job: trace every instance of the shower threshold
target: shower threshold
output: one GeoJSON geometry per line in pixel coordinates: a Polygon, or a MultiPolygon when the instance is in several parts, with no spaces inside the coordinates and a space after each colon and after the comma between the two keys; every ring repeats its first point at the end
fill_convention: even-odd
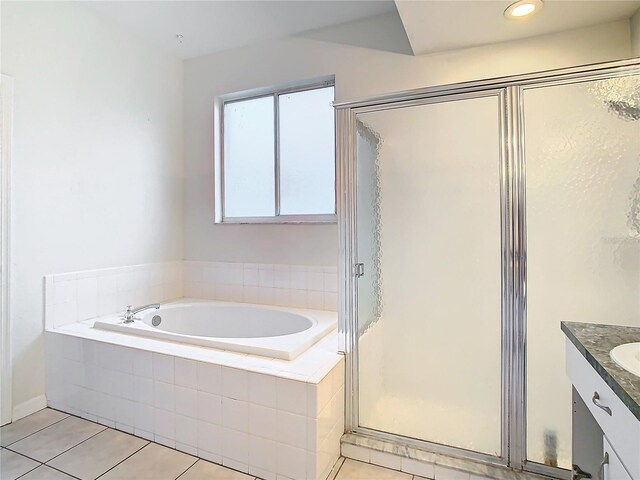
{"type": "MultiPolygon", "coordinates": [[[[428,478],[449,478],[452,470],[469,474],[472,478],[522,480],[549,480],[548,476],[539,475],[531,472],[516,470],[506,466],[452,456],[446,454],[432,452],[413,445],[408,445],[378,438],[362,433],[345,433],[341,439],[341,455],[348,458],[428,478]]],[[[568,480],[570,476],[568,471],[566,477],[562,480],[568,480]]]]}

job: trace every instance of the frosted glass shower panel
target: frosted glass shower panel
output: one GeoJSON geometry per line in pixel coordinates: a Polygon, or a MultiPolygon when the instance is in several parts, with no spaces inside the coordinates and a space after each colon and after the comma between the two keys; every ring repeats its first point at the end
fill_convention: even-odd
{"type": "Polygon", "coordinates": [[[280,161],[280,208],[282,214],[335,214],[335,124],[332,103],[334,99],[334,87],[322,88],[279,95],[280,161]]]}
{"type": "Polygon", "coordinates": [[[526,162],[527,282],[527,452],[529,461],[571,468],[571,389],[564,370],[564,336],[560,329],[560,321],[633,325],[640,326],[640,80],[637,75],[619,78],[524,90],[525,158],[526,162]]]}
{"type": "Polygon", "coordinates": [[[224,104],[224,208],[226,217],[254,217],[275,215],[275,153],[274,100],[273,96],[232,102],[224,104]]]}
{"type": "Polygon", "coordinates": [[[357,170],[357,261],[364,263],[365,275],[358,280],[359,366],[359,424],[363,427],[501,456],[501,225],[499,103],[497,96],[486,96],[357,114],[356,128],[357,170]]]}

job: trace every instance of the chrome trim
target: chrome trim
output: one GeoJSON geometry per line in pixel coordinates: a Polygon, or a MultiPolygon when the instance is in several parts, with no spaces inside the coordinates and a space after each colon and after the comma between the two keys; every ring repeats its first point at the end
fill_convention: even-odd
{"type": "Polygon", "coordinates": [[[355,170],[355,144],[354,137],[355,115],[352,110],[336,110],[336,118],[337,140],[336,144],[337,156],[336,160],[337,164],[336,177],[338,229],[339,241],[339,257],[345,260],[338,263],[339,275],[338,289],[339,305],[339,315],[338,326],[340,342],[339,349],[345,353],[346,368],[345,375],[345,430],[350,433],[358,424],[357,410],[358,398],[358,389],[357,376],[358,366],[357,343],[357,318],[356,314],[357,292],[351,268],[353,261],[356,244],[355,232],[356,228],[354,212],[356,208],[355,187],[356,183],[355,170]]]}
{"type": "Polygon", "coordinates": [[[139,318],[135,317],[136,314],[149,309],[159,309],[161,305],[157,303],[153,304],[150,304],[134,308],[132,305],[128,305],[124,314],[122,318],[124,323],[131,323],[139,318]]]}
{"type": "Polygon", "coordinates": [[[393,103],[375,104],[367,105],[360,107],[354,107],[352,110],[357,113],[367,113],[411,107],[422,105],[436,104],[469,99],[497,96],[503,89],[497,88],[493,88],[479,91],[451,92],[434,96],[423,96],[412,99],[406,99],[393,103]]]}
{"type": "Polygon", "coordinates": [[[509,436],[510,440],[509,463],[512,467],[521,469],[526,459],[526,253],[526,188],[522,104],[522,93],[520,87],[508,87],[507,92],[507,107],[510,113],[507,139],[512,168],[510,181],[511,199],[511,246],[512,282],[510,287],[512,316],[510,327],[510,349],[502,354],[507,355],[511,371],[508,395],[510,399],[509,410],[509,436]]]}
{"type": "Polygon", "coordinates": [[[364,276],[365,271],[365,267],[364,263],[356,263],[358,264],[354,264],[354,273],[353,275],[357,278],[364,276]]]}
{"type": "Polygon", "coordinates": [[[437,85],[429,87],[414,89],[376,96],[333,103],[334,107],[338,109],[359,107],[371,105],[378,105],[413,99],[420,97],[437,96],[454,93],[463,93],[469,91],[477,91],[488,89],[504,88],[516,85],[520,86],[553,81],[557,79],[580,79],[606,69],[609,76],[625,75],[624,71],[629,68],[637,67],[640,61],[640,57],[615,61],[597,63],[565,68],[548,70],[523,74],[449,84],[437,85]]]}
{"type": "MultiPolygon", "coordinates": [[[[510,172],[512,160],[508,146],[510,113],[507,90],[500,90],[498,94],[499,108],[499,131],[500,153],[499,178],[500,186],[501,234],[501,342],[502,352],[510,352],[512,344],[511,326],[513,322],[512,293],[511,287],[513,279],[512,264],[513,252],[512,233],[510,228],[511,222],[511,213],[510,209],[512,195],[510,181],[510,172]]],[[[508,392],[510,391],[511,379],[509,356],[502,354],[501,359],[501,456],[505,458],[508,464],[510,448],[509,415],[510,409],[508,392]]]]}

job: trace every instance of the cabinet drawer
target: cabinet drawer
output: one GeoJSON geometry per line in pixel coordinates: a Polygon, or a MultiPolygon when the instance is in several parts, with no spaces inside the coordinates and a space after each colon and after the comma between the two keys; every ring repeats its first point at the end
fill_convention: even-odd
{"type": "Polygon", "coordinates": [[[566,348],[567,373],[575,388],[580,395],[602,430],[610,445],[617,454],[634,480],[640,480],[640,422],[622,402],[571,342],[567,339],[566,348]],[[598,401],[601,405],[610,409],[611,414],[596,405],[593,400],[595,393],[599,397],[598,401]]]}
{"type": "Polygon", "coordinates": [[[603,442],[604,446],[604,454],[607,456],[608,462],[603,465],[603,467],[600,480],[633,480],[629,473],[626,470],[621,461],[605,437],[603,442]]]}

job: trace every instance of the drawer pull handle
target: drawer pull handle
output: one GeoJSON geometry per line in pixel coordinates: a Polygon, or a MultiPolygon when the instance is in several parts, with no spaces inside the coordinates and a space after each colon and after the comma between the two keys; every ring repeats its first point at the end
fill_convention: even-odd
{"type": "Polygon", "coordinates": [[[604,475],[604,467],[609,464],[609,456],[608,452],[605,452],[604,457],[599,467],[598,472],[598,479],[601,480],[605,480],[604,475]]]}
{"type": "Polygon", "coordinates": [[[599,401],[600,399],[598,392],[594,392],[592,399],[593,404],[594,404],[601,409],[605,411],[608,415],[612,416],[612,411],[610,407],[604,405],[599,401]]]}

